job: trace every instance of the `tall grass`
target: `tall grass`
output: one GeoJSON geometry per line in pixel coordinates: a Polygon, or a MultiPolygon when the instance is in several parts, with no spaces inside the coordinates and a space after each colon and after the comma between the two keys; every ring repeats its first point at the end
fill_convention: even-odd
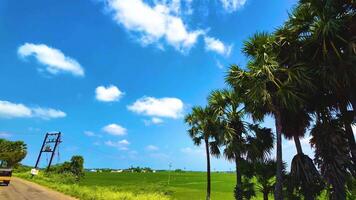
{"type": "Polygon", "coordinates": [[[63,193],[77,198],[83,200],[169,200],[170,198],[163,194],[155,192],[142,194],[137,194],[132,192],[128,192],[120,191],[117,187],[113,186],[105,187],[107,186],[81,186],[77,184],[72,182],[71,177],[64,175],[59,175],[47,174],[49,175],[40,174],[34,177],[27,173],[16,173],[15,176],[31,181],[63,193]]]}

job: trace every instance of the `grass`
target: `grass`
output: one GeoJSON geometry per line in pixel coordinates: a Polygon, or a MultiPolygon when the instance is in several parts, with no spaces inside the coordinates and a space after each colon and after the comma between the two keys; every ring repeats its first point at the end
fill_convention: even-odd
{"type": "Polygon", "coordinates": [[[86,186],[70,183],[72,181],[64,180],[69,177],[57,176],[49,176],[39,175],[32,178],[30,174],[26,173],[16,173],[15,176],[26,179],[30,181],[35,182],[39,184],[77,198],[83,200],[169,200],[170,197],[161,193],[157,192],[150,192],[138,193],[131,191],[124,191],[119,188],[115,186],[98,186],[94,185],[86,186]]]}
{"type": "MultiPolygon", "coordinates": [[[[170,175],[170,180],[168,185],[169,172],[147,173],[111,173],[107,172],[99,173],[94,173],[88,172],[82,180],[78,183],[74,184],[58,176],[47,177],[40,175],[31,180],[29,174],[20,173],[15,175],[35,182],[61,192],[85,200],[166,200],[170,199],[179,200],[184,200],[188,199],[195,200],[205,200],[206,188],[206,173],[200,172],[172,172],[170,175]]],[[[235,183],[235,175],[232,173],[212,173],[212,185],[211,200],[218,200],[222,199],[226,200],[233,200],[233,191],[235,183]]],[[[254,200],[262,200],[262,194],[258,192],[254,200]]],[[[269,199],[274,199],[271,195],[269,199]]]]}
{"type": "MultiPolygon", "coordinates": [[[[111,173],[107,172],[99,173],[95,173],[87,172],[82,180],[78,184],[73,184],[71,180],[64,177],[50,176],[49,177],[41,175],[31,179],[29,174],[25,173],[17,173],[16,176],[35,182],[53,189],[84,200],[109,200],[114,199],[137,200],[141,199],[160,200],[172,199],[177,200],[184,200],[188,199],[197,200],[205,200],[206,190],[206,173],[200,172],[172,172],[144,173],[111,173]],[[167,183],[170,175],[169,184],[167,183]]],[[[211,199],[216,199],[233,200],[233,192],[235,181],[235,175],[232,173],[212,173],[212,186],[211,199]]],[[[262,195],[258,193],[256,200],[262,199],[262,195]]]]}
{"type": "MultiPolygon", "coordinates": [[[[182,173],[172,172],[169,185],[168,184],[169,172],[160,172],[158,173],[87,173],[84,179],[79,184],[83,186],[97,185],[102,186],[116,186],[125,191],[143,192],[149,188],[149,190],[166,194],[170,196],[174,199],[183,200],[188,199],[192,199],[196,200],[205,199],[206,189],[206,173],[198,172],[184,172],[182,173]]],[[[233,193],[235,177],[234,174],[228,173],[212,173],[212,199],[220,199],[233,200],[233,193]]]]}

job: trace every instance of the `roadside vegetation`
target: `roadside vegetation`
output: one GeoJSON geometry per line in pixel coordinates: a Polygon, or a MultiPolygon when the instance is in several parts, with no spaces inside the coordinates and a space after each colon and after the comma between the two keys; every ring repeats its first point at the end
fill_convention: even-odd
{"type": "Polygon", "coordinates": [[[316,199],[324,192],[329,200],[355,199],[356,151],[355,135],[351,129],[356,120],[356,16],[356,5],[354,1],[340,0],[300,0],[289,15],[289,19],[272,33],[258,32],[246,40],[242,51],[249,58],[246,66],[231,65],[226,75],[226,89],[212,91],[208,97],[206,106],[195,106],[185,119],[188,126],[188,134],[196,145],[204,144],[206,152],[207,169],[206,200],[211,198],[210,156],[223,156],[236,164],[236,185],[233,191],[236,200],[249,199],[256,195],[251,177],[256,176],[260,186],[259,190],[264,192],[265,200],[272,191],[276,200],[289,199],[300,199],[311,200],[316,199]],[[282,157],[282,136],[294,141],[297,152],[290,164],[291,168],[290,173],[285,172],[282,157]],[[304,153],[300,140],[304,137],[310,138],[309,142],[314,150],[314,160],[304,153]],[[271,130],[259,126],[268,115],[275,119],[275,133],[273,137],[271,130]],[[276,158],[272,161],[269,155],[275,139],[276,158]],[[269,174],[267,168],[275,169],[275,174],[269,174]],[[244,119],[253,119],[249,123],[244,119]]]}
{"type": "Polygon", "coordinates": [[[81,180],[85,179],[84,164],[84,160],[82,156],[73,156],[70,161],[67,161],[61,164],[54,165],[48,170],[41,170],[38,175],[32,176],[29,172],[31,167],[24,166],[20,166],[15,170],[16,174],[15,175],[19,177],[39,184],[77,198],[84,200],[157,200],[167,200],[170,198],[159,191],[153,192],[152,188],[148,187],[142,192],[134,191],[128,191],[114,185],[108,186],[99,186],[93,181],[91,185],[82,185],[81,180]]]}
{"type": "Polygon", "coordinates": [[[17,167],[19,162],[25,158],[27,154],[27,148],[26,144],[22,141],[9,141],[5,139],[0,139],[0,166],[4,165],[3,164],[3,162],[5,162],[7,167],[10,168],[17,167]]]}

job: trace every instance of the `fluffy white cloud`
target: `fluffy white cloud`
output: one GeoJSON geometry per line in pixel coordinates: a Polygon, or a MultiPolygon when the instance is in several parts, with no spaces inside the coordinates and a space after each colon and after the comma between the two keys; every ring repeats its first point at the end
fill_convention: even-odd
{"type": "Polygon", "coordinates": [[[108,7],[113,11],[114,19],[118,24],[122,24],[127,30],[139,33],[141,37],[140,39],[143,44],[149,44],[155,42],[159,42],[164,39],[168,44],[180,51],[187,51],[195,44],[199,35],[204,34],[202,30],[189,31],[186,25],[176,12],[179,12],[180,6],[180,1],[173,2],[169,5],[162,3],[156,3],[152,6],[140,0],[107,0],[108,7]]]}
{"type": "Polygon", "coordinates": [[[112,123],[114,124],[110,124],[104,127],[103,126],[103,131],[104,131],[109,134],[117,136],[121,136],[127,134],[127,129],[117,124],[112,123]]]}
{"type": "Polygon", "coordinates": [[[246,2],[246,0],[220,0],[220,3],[221,1],[223,7],[227,12],[231,12],[235,11],[240,8],[243,7],[246,2]]]}
{"type": "MultiPolygon", "coordinates": [[[[128,109],[136,113],[145,115],[150,116],[161,117],[174,118],[178,118],[182,116],[183,108],[184,104],[183,103],[180,99],[176,98],[170,98],[168,97],[164,98],[144,97],[135,101],[132,105],[128,106],[128,109]]],[[[156,119],[156,122],[160,121],[156,119]]]]}
{"type": "Polygon", "coordinates": [[[149,120],[143,120],[145,125],[148,126],[152,124],[162,124],[164,122],[161,118],[155,117],[154,117],[149,120]]]}
{"type": "Polygon", "coordinates": [[[42,108],[38,107],[33,109],[33,116],[38,117],[44,119],[58,118],[62,118],[66,116],[66,115],[67,114],[62,111],[50,108],[42,108]]]}
{"type": "Polygon", "coordinates": [[[95,91],[96,93],[96,99],[100,101],[107,102],[118,101],[124,94],[123,92],[119,90],[116,86],[112,85],[111,85],[107,87],[103,86],[98,86],[95,91]]]}
{"type": "Polygon", "coordinates": [[[206,36],[204,38],[205,45],[205,49],[208,51],[212,51],[224,56],[229,56],[232,50],[232,45],[227,45],[222,42],[218,39],[212,37],[206,36]]]}
{"type": "Polygon", "coordinates": [[[27,117],[31,117],[32,115],[32,113],[31,109],[22,104],[10,103],[12,102],[4,101],[0,101],[0,117],[5,118],[12,118],[27,117]]]}
{"type": "Polygon", "coordinates": [[[125,138],[124,140],[118,141],[113,141],[109,140],[105,142],[105,145],[112,147],[118,148],[120,150],[128,150],[128,145],[130,144],[125,138]]]}
{"type": "Polygon", "coordinates": [[[1,101],[0,99],[0,118],[9,118],[7,119],[14,118],[28,118],[35,117],[44,119],[61,118],[65,117],[66,113],[60,110],[58,110],[50,108],[43,108],[39,107],[31,108],[26,106],[22,104],[18,104],[7,101],[1,101]]]}
{"type": "Polygon", "coordinates": [[[47,71],[52,74],[56,74],[60,72],[67,72],[77,76],[84,76],[84,70],[81,66],[75,59],[65,56],[59,49],[51,48],[44,44],[38,44],[26,43],[18,48],[18,54],[24,58],[30,56],[34,56],[38,62],[46,66],[47,71]]]}
{"type": "Polygon", "coordinates": [[[156,151],[160,149],[156,146],[152,145],[149,145],[145,148],[149,151],[156,151]]]}

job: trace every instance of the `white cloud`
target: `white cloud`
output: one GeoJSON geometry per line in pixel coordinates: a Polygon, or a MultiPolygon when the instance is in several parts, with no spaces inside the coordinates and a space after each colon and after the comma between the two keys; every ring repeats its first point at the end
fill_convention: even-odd
{"type": "Polygon", "coordinates": [[[18,48],[18,54],[24,58],[32,55],[36,58],[38,62],[46,66],[47,71],[52,74],[56,74],[60,72],[67,72],[77,76],[84,76],[84,70],[80,64],[74,59],[66,56],[58,49],[52,48],[44,44],[38,44],[26,43],[18,48]]]}
{"type": "Polygon", "coordinates": [[[224,67],[224,65],[218,60],[216,60],[216,65],[217,65],[219,69],[223,69],[224,67]]]}
{"type": "Polygon", "coordinates": [[[0,138],[7,138],[11,137],[11,134],[10,134],[6,132],[0,132],[0,138]]]}
{"type": "Polygon", "coordinates": [[[149,145],[145,148],[149,151],[156,151],[160,149],[156,146],[152,145],[149,145]]]}
{"type": "Polygon", "coordinates": [[[105,145],[112,147],[118,148],[120,150],[128,150],[128,145],[130,144],[125,138],[124,140],[118,141],[113,141],[109,140],[105,142],[105,145]]]}
{"type": "Polygon", "coordinates": [[[206,36],[204,37],[205,47],[206,51],[212,51],[221,55],[225,56],[229,56],[232,50],[232,45],[227,45],[222,42],[218,39],[211,37],[206,36]]]}
{"type": "Polygon", "coordinates": [[[246,2],[246,0],[220,0],[220,2],[221,2],[224,9],[228,12],[233,12],[240,8],[242,8],[246,2]]]}
{"type": "Polygon", "coordinates": [[[22,104],[17,104],[6,101],[0,101],[0,117],[5,118],[11,118],[26,117],[30,117],[32,116],[32,112],[31,109],[22,104]]]}
{"type": "Polygon", "coordinates": [[[198,155],[202,156],[205,155],[205,152],[203,148],[199,147],[193,147],[195,148],[188,147],[184,147],[186,148],[183,148],[180,150],[182,153],[187,154],[191,156],[198,155]]]}
{"type": "Polygon", "coordinates": [[[158,124],[163,123],[163,120],[161,118],[153,117],[151,120],[153,124],[158,124]]]}
{"type": "MultiPolygon", "coordinates": [[[[180,99],[176,98],[170,98],[168,97],[164,98],[144,97],[135,101],[132,105],[128,106],[128,109],[136,113],[145,115],[149,116],[160,117],[174,118],[174,119],[178,118],[182,116],[183,108],[184,104],[183,103],[180,99]]],[[[156,122],[159,121],[156,118],[156,122]]]]}
{"type": "Polygon", "coordinates": [[[147,119],[143,120],[145,125],[148,126],[152,124],[162,124],[164,122],[161,118],[155,117],[154,117],[149,120],[145,120],[147,119]]]}
{"type": "Polygon", "coordinates": [[[33,117],[45,119],[60,118],[66,117],[66,113],[60,110],[58,110],[50,108],[43,108],[39,107],[31,108],[23,104],[18,104],[7,101],[1,101],[0,99],[0,118],[9,118],[7,119],[16,118],[31,118],[33,117]]]}
{"type": "Polygon", "coordinates": [[[89,131],[84,131],[84,135],[88,136],[89,137],[95,137],[102,138],[102,135],[94,133],[95,132],[89,131]]]}
{"type": "Polygon", "coordinates": [[[173,2],[169,5],[162,3],[156,3],[152,6],[140,0],[107,0],[107,4],[111,11],[113,11],[115,21],[119,24],[123,25],[127,30],[139,33],[140,37],[140,41],[144,44],[150,44],[155,42],[160,43],[163,39],[170,45],[183,52],[187,51],[196,43],[198,36],[205,32],[201,30],[189,31],[187,26],[177,14],[180,9],[180,1],[173,2]]]}
{"type": "Polygon", "coordinates": [[[121,136],[127,134],[127,129],[117,124],[113,124],[115,123],[111,124],[110,124],[104,127],[103,126],[103,131],[107,132],[109,134],[117,136],[121,136]]]}
{"type": "Polygon", "coordinates": [[[95,136],[95,133],[91,131],[84,131],[84,133],[86,136],[93,137],[95,136]]]}
{"type": "Polygon", "coordinates": [[[112,85],[111,85],[107,87],[103,86],[98,86],[95,91],[96,93],[96,99],[99,101],[107,102],[118,101],[124,94],[123,92],[119,90],[116,86],[112,85]]]}
{"type": "Polygon", "coordinates": [[[66,116],[66,115],[67,114],[62,111],[50,108],[42,108],[38,107],[33,109],[33,116],[38,117],[44,119],[58,118],[62,118],[66,116]]]}

